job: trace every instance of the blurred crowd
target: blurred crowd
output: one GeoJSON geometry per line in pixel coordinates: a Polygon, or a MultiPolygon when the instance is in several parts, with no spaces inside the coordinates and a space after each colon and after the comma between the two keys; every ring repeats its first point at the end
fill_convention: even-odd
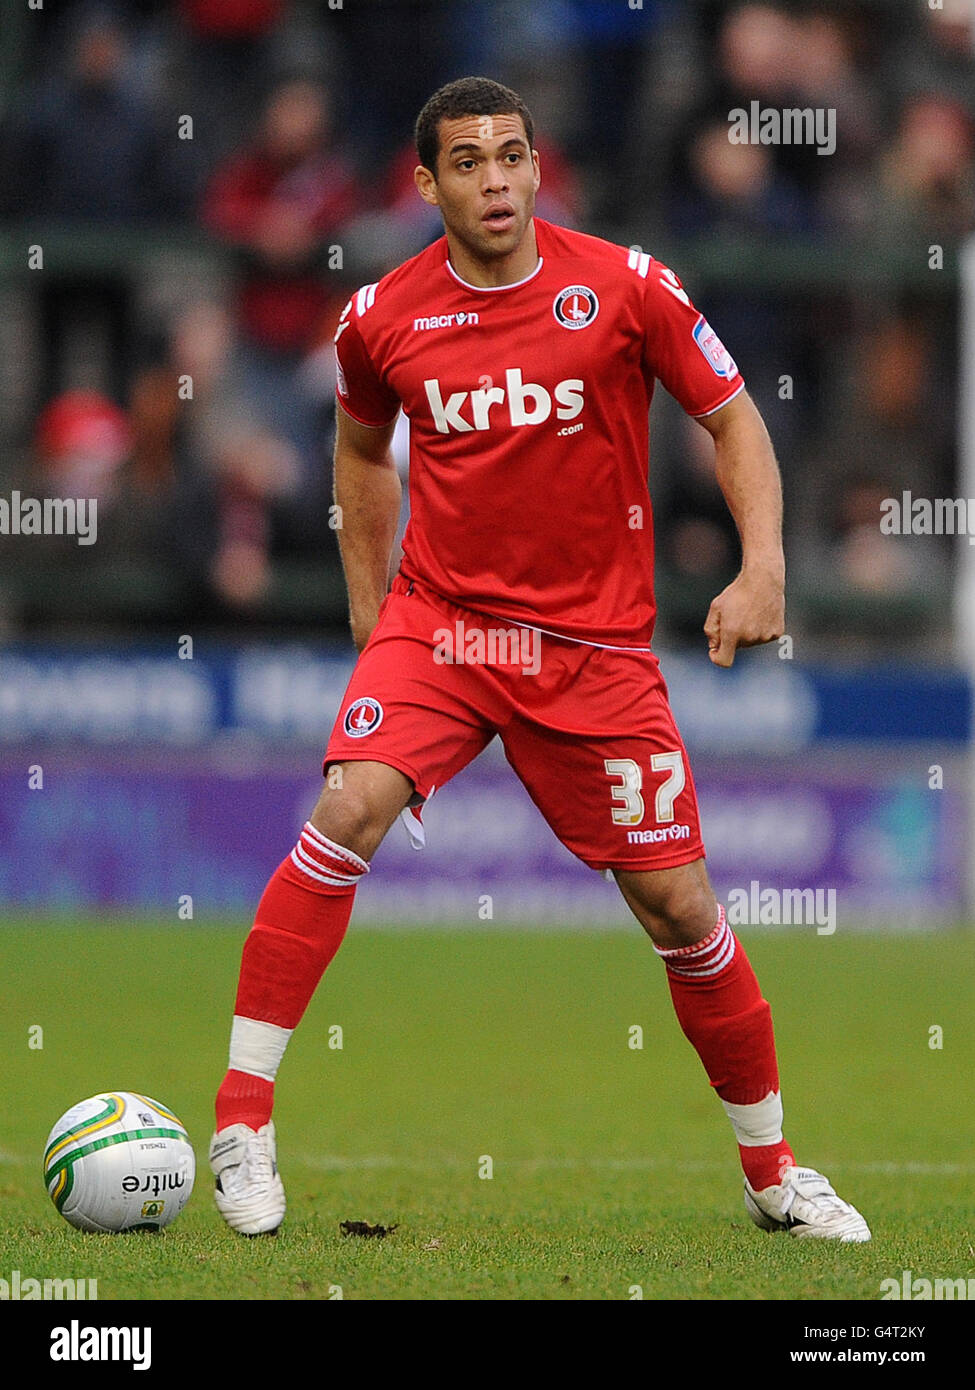
{"type": "MultiPolygon", "coordinates": [[[[13,78],[0,109],[0,235],[30,230],[26,240],[68,247],[39,273],[25,272],[21,236],[4,278],[7,407],[1,420],[0,490],[100,499],[98,554],[123,582],[138,566],[167,577],[154,610],[146,587],[144,620],[201,616],[236,623],[261,620],[289,564],[304,562],[334,582],[340,569],[329,524],[334,368],[331,339],[351,289],[383,273],[440,234],[439,218],[416,197],[411,126],[423,101],[442,82],[473,71],[499,77],[521,92],[534,112],[543,177],[538,212],[553,220],[655,251],[659,244],[680,273],[680,246],[705,242],[731,262],[740,247],[860,247],[865,267],[885,258],[948,256],[975,229],[975,0],[947,0],[939,7],[852,0],[830,3],[726,3],[725,0],[69,0],[20,22],[13,78]],[[730,110],[799,107],[836,110],[836,152],[825,157],[808,145],[734,144],[728,139],[730,110]]],[[[909,486],[918,496],[955,491],[956,296],[926,286],[824,281],[815,292],[786,283],[735,285],[733,275],[688,284],[744,370],[770,425],[787,485],[791,553],[800,579],[869,599],[911,594],[947,575],[948,551],[891,545],[875,523],[881,499],[909,486]]],[[[705,433],[664,405],[652,472],[661,561],[680,588],[708,588],[733,572],[736,538],[714,480],[705,433]]],[[[82,585],[92,553],[78,555],[65,537],[40,550],[0,538],[0,625],[41,621],[11,578],[38,562],[82,585]]]]}

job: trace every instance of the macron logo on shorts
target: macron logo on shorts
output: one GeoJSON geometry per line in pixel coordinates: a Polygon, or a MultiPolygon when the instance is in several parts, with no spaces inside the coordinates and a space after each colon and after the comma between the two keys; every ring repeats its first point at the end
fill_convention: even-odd
{"type": "Polygon", "coordinates": [[[346,712],[344,720],[344,730],[347,736],[354,738],[363,737],[375,731],[381,725],[384,715],[382,704],[370,697],[362,697],[353,702],[346,712]]]}

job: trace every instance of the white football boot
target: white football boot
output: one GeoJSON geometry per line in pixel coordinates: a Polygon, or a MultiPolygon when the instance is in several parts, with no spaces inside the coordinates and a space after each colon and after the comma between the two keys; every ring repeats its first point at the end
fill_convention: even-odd
{"type": "Polygon", "coordinates": [[[852,1206],[838,1197],[828,1180],[817,1171],[791,1166],[784,1171],[780,1184],[756,1191],[745,1181],[744,1203],[749,1216],[761,1228],[770,1232],[782,1230],[797,1238],[815,1238],[834,1239],[844,1242],[865,1242],[871,1240],[871,1233],[862,1215],[852,1206]]]}
{"type": "Polygon", "coordinates": [[[274,1124],[270,1121],[256,1132],[242,1123],[233,1124],[214,1134],[209,1151],[210,1166],[216,1178],[215,1199],[218,1209],[230,1227],[241,1235],[252,1236],[275,1233],[285,1216],[286,1202],[282,1181],[277,1171],[274,1124]]]}

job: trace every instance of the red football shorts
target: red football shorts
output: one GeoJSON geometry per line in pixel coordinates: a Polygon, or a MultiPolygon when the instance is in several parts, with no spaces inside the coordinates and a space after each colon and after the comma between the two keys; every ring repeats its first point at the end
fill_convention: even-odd
{"type": "Polygon", "coordinates": [[[703,856],[696,795],[686,753],[669,707],[666,688],[654,655],[586,646],[456,606],[422,586],[397,576],[380,612],[380,619],[354,670],[328,744],[324,766],[349,760],[381,762],[404,772],[424,800],[446,784],[498,735],[514,770],[560,842],[593,869],[660,869],[691,862],[703,856]]]}

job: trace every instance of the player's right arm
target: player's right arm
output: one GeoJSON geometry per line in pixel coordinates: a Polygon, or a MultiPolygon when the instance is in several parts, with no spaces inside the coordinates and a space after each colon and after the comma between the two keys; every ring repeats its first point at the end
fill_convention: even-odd
{"type": "Polygon", "coordinates": [[[349,598],[351,630],[356,647],[361,653],[378,620],[379,609],[388,591],[389,568],[401,507],[401,486],[390,447],[400,402],[378,371],[360,329],[359,318],[373,306],[377,286],[362,288],[345,306],[335,337],[337,380],[336,439],[334,458],[334,490],[339,522],[337,531],[349,598]]]}
{"type": "Polygon", "coordinates": [[[357,650],[362,651],[378,620],[379,608],[388,590],[388,572],[401,507],[401,485],[390,447],[395,420],[384,426],[367,426],[354,419],[339,404],[336,411],[336,440],[334,458],[334,492],[340,523],[337,532],[349,598],[351,631],[357,650]]]}

